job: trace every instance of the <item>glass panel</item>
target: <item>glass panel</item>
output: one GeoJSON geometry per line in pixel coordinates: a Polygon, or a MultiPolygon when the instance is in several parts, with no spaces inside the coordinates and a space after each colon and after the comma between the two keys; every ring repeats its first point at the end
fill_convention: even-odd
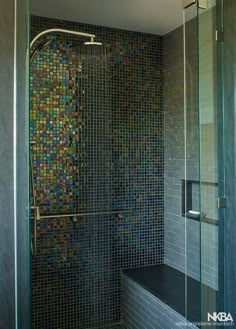
{"type": "Polygon", "coordinates": [[[16,167],[16,211],[17,215],[16,228],[16,239],[15,241],[17,265],[16,272],[17,300],[16,307],[17,315],[16,328],[22,328],[29,329],[31,326],[30,316],[31,312],[31,291],[30,280],[31,276],[30,251],[30,237],[29,204],[29,185],[28,178],[29,174],[28,157],[28,104],[29,94],[28,96],[29,68],[28,57],[30,17],[29,10],[29,0],[15,1],[16,24],[15,27],[16,47],[15,51],[16,59],[15,67],[16,105],[16,167]]]}
{"type": "Polygon", "coordinates": [[[225,233],[219,235],[221,246],[220,263],[222,268],[225,267],[224,276],[220,281],[220,287],[221,291],[220,295],[221,299],[225,301],[225,311],[230,312],[235,323],[236,319],[236,286],[235,282],[236,264],[236,241],[235,237],[236,227],[235,213],[236,201],[236,186],[235,182],[236,172],[235,144],[236,138],[236,131],[235,126],[236,122],[235,107],[235,79],[236,37],[236,28],[235,24],[236,18],[236,0],[223,0],[223,5],[224,43],[222,44],[223,62],[223,75],[222,79],[224,88],[223,93],[223,98],[224,112],[222,116],[225,128],[222,142],[225,146],[224,150],[226,162],[225,160],[225,193],[227,200],[227,207],[225,210],[225,221],[221,221],[220,231],[225,233]],[[225,293],[222,287],[224,283],[225,293]],[[222,262],[225,258],[225,264],[222,262]]]}
{"type": "Polygon", "coordinates": [[[184,26],[185,52],[184,56],[185,64],[185,150],[185,184],[184,194],[185,204],[184,208],[185,222],[185,272],[186,276],[185,285],[186,296],[185,307],[186,318],[194,322],[200,322],[201,316],[201,295],[200,282],[201,278],[200,237],[200,214],[201,210],[200,199],[200,168],[199,163],[200,159],[199,138],[199,123],[198,100],[198,26],[197,13],[197,5],[193,5],[184,10],[184,26]]]}
{"type": "MultiPolygon", "coordinates": [[[[209,315],[213,315],[213,312],[223,311],[222,305],[219,306],[218,301],[223,299],[219,298],[219,285],[220,279],[219,275],[223,276],[224,270],[219,263],[220,242],[224,231],[219,229],[224,215],[223,211],[217,207],[217,198],[224,198],[224,162],[222,138],[223,134],[222,105],[222,80],[221,59],[222,44],[221,40],[222,36],[221,19],[221,1],[211,0],[207,4],[207,8],[198,8],[198,47],[199,61],[198,65],[199,77],[199,127],[200,149],[200,177],[201,233],[200,245],[201,261],[201,320],[203,323],[203,328],[207,327],[209,315]],[[218,177],[222,177],[220,181],[218,177]]],[[[222,204],[225,199],[220,199],[222,204]]]]}

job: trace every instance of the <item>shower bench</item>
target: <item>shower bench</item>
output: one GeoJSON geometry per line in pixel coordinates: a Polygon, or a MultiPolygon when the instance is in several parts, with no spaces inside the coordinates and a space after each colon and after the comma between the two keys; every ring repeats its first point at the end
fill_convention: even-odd
{"type": "MultiPolygon", "coordinates": [[[[201,312],[201,283],[187,276],[187,286],[185,274],[168,266],[163,264],[160,265],[123,270],[122,275],[122,287],[123,291],[122,312],[122,319],[125,326],[130,329],[155,329],[198,328],[191,323],[200,322],[201,312]],[[187,310],[187,321],[184,316],[187,310]],[[185,303],[187,295],[187,305],[185,303]]],[[[215,296],[216,291],[206,286],[203,286],[209,298],[215,296]]]]}

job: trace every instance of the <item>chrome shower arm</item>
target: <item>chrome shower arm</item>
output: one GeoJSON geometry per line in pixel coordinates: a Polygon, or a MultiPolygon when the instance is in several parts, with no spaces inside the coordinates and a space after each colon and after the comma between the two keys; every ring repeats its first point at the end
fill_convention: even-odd
{"type": "Polygon", "coordinates": [[[94,39],[96,36],[94,34],[90,34],[81,32],[73,31],[64,29],[56,28],[51,28],[53,29],[48,29],[42,32],[41,32],[33,38],[30,44],[30,50],[34,44],[41,36],[51,33],[55,32],[59,32],[69,34],[83,37],[88,38],[94,39]]]}

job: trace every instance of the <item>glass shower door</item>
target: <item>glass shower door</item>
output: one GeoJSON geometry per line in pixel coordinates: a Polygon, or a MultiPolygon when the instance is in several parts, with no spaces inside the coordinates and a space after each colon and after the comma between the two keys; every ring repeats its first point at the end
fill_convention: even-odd
{"type": "Polygon", "coordinates": [[[184,154],[185,160],[185,168],[184,179],[182,183],[182,199],[183,200],[182,212],[185,218],[185,285],[185,317],[192,322],[196,323],[201,321],[201,290],[200,288],[201,274],[200,239],[200,211],[201,207],[200,202],[200,155],[199,132],[198,92],[198,18],[198,10],[196,4],[192,1],[188,1],[189,6],[184,11],[184,74],[185,80],[184,125],[184,130],[185,150],[184,154]]]}
{"type": "Polygon", "coordinates": [[[215,327],[214,318],[219,312],[225,312],[224,294],[225,282],[224,259],[225,231],[225,209],[226,205],[225,192],[225,162],[224,147],[225,143],[224,132],[224,109],[223,102],[224,98],[223,79],[223,0],[199,0],[197,1],[184,1],[188,6],[184,9],[185,77],[185,188],[185,198],[184,209],[186,225],[186,316],[194,322],[201,322],[201,328],[210,327],[215,327]],[[192,278],[196,280],[198,284],[192,283],[192,278]]]}

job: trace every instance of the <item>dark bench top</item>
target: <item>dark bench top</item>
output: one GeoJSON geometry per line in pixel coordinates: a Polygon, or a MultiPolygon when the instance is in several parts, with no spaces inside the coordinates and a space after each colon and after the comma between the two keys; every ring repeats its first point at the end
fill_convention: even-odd
{"type": "Polygon", "coordinates": [[[217,297],[217,293],[214,289],[202,284],[198,281],[186,276],[181,272],[169,266],[163,264],[153,266],[123,270],[123,273],[154,295],[181,315],[185,316],[185,306],[186,308],[185,298],[187,301],[187,319],[192,322],[201,322],[201,294],[207,297],[208,304],[212,304],[212,308],[207,309],[207,312],[217,311],[214,306],[217,297]]]}

